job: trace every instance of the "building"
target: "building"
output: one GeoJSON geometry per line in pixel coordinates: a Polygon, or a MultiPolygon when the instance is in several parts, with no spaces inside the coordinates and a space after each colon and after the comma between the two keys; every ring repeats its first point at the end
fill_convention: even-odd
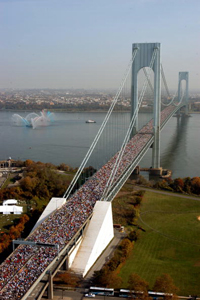
{"type": "Polygon", "coordinates": [[[13,199],[3,200],[3,204],[4,205],[0,206],[0,214],[19,214],[23,213],[23,207],[21,206],[17,206],[17,200],[13,199]]]}

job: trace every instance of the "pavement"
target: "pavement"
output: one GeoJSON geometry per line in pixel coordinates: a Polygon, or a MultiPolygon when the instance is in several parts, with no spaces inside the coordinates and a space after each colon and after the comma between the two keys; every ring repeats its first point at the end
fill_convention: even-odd
{"type": "MultiPolygon", "coordinates": [[[[56,289],[54,292],[54,296],[53,300],[81,300],[94,299],[92,298],[84,297],[85,293],[86,293],[84,289],[82,289],[74,291],[68,291],[60,289],[56,289]]],[[[119,297],[115,297],[101,296],[96,296],[95,299],[98,300],[110,300],[108,299],[117,300],[117,299],[119,300],[119,297]]],[[[41,298],[44,299],[48,299],[46,298],[41,298]]]]}
{"type": "Polygon", "coordinates": [[[8,178],[3,176],[2,176],[1,178],[0,176],[0,189],[6,180],[8,178]]]}
{"type": "Polygon", "coordinates": [[[109,261],[117,246],[120,242],[126,235],[126,234],[124,231],[123,233],[118,231],[117,229],[114,229],[114,237],[113,239],[101,255],[97,260],[85,277],[85,281],[89,281],[92,277],[95,270],[96,271],[101,270],[102,266],[107,262],[109,261]]]}
{"type": "Polygon", "coordinates": [[[200,201],[200,197],[196,196],[192,196],[178,193],[163,191],[164,190],[158,190],[150,188],[147,188],[140,185],[136,185],[138,186],[133,186],[134,189],[139,190],[144,190],[149,191],[154,193],[166,195],[173,196],[181,198],[194,200],[199,201],[200,201]]]}

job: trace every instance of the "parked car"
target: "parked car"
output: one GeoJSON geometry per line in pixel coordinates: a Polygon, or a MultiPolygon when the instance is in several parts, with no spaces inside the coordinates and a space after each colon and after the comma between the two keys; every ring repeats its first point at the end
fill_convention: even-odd
{"type": "Polygon", "coordinates": [[[85,293],[85,297],[90,297],[91,298],[95,297],[95,294],[91,293],[87,293],[86,295],[85,293]]]}

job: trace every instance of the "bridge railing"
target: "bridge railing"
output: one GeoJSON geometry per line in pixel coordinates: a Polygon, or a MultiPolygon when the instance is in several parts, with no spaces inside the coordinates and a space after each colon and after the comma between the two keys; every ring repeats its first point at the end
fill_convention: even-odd
{"type": "Polygon", "coordinates": [[[115,185],[114,185],[107,198],[107,201],[112,201],[121,188],[125,183],[130,176],[134,170],[146,153],[151,146],[154,140],[154,136],[151,136],[147,143],[145,145],[135,158],[133,162],[129,165],[122,175],[118,180],[115,185]]]}
{"type": "MultiPolygon", "coordinates": [[[[77,240],[83,235],[88,223],[90,220],[93,214],[91,214],[79,229],[72,239],[68,242],[64,248],[60,251],[59,256],[54,259],[43,272],[37,279],[26,293],[21,299],[22,300],[26,300],[29,295],[30,295],[40,282],[50,269],[54,267],[55,264],[56,266],[54,269],[52,276],[55,276],[56,273],[61,264],[64,262],[65,258],[67,258],[69,252],[74,245],[76,245],[77,240]]],[[[48,285],[48,281],[45,285],[45,290],[48,285]]]]}
{"type": "Polygon", "coordinates": [[[161,131],[163,129],[166,124],[167,124],[170,119],[178,110],[184,106],[186,105],[183,103],[182,103],[178,106],[174,106],[174,109],[167,117],[162,123],[161,126],[161,131]]]}
{"type": "MultiPolygon", "coordinates": [[[[107,197],[107,201],[112,201],[121,188],[132,173],[141,160],[144,156],[153,143],[154,141],[154,136],[152,135],[148,141],[135,158],[134,160],[127,168],[123,173],[122,175],[113,186],[107,197]]],[[[169,113],[161,125],[161,131],[163,128],[170,119],[179,109],[185,105],[183,102],[179,107],[174,106],[173,112],[169,113]]],[[[149,134],[147,133],[146,133],[140,132],[137,134],[149,134]]]]}

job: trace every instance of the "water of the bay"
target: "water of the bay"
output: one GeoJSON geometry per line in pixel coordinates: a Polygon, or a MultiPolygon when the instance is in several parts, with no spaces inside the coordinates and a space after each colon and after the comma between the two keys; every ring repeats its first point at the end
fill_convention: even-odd
{"type": "MultiPolygon", "coordinates": [[[[106,113],[89,112],[73,113],[55,113],[55,122],[50,126],[37,128],[33,130],[33,128],[12,126],[11,118],[14,112],[0,111],[0,161],[9,158],[24,160],[29,159],[36,161],[49,162],[58,165],[63,162],[73,167],[78,167],[81,163],[99,128],[106,113]],[[89,119],[93,119],[97,122],[93,124],[86,124],[85,121],[89,119]]],[[[200,133],[200,115],[196,114],[192,114],[190,118],[185,118],[178,121],[176,117],[172,117],[161,133],[161,167],[172,170],[173,174],[173,178],[190,176],[191,177],[200,176],[200,133]]],[[[119,129],[124,121],[129,119],[128,113],[121,113],[117,118],[113,116],[113,123],[117,124],[119,129]]],[[[151,167],[151,148],[140,163],[142,167],[151,167]]],[[[140,126],[146,123],[150,118],[149,114],[140,114],[140,126]]],[[[103,151],[99,151],[101,155],[97,157],[102,160],[101,164],[105,162],[103,151]]],[[[29,113],[19,112],[24,117],[29,113]]],[[[114,150],[115,148],[115,142],[112,142],[114,150]]],[[[102,144],[100,149],[104,149],[104,144],[102,144]]],[[[111,134],[107,139],[111,140],[111,134]]],[[[93,158],[93,161],[97,161],[97,158],[93,158]]],[[[109,149],[113,153],[113,149],[109,149]]]]}

